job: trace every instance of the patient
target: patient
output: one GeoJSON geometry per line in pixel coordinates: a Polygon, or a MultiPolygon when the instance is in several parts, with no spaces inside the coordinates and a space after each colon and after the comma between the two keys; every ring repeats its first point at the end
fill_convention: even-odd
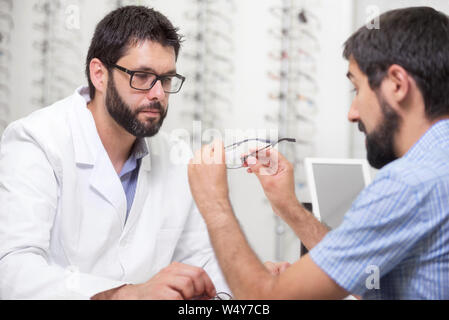
{"type": "Polygon", "coordinates": [[[293,167],[283,156],[273,149],[255,154],[247,160],[248,172],[257,176],[276,214],[288,223],[310,252],[294,264],[267,264],[272,273],[267,271],[250,248],[236,219],[229,198],[223,143],[218,141],[198,151],[189,166],[189,182],[195,201],[206,222],[215,252],[233,294],[240,299],[341,299],[350,294],[360,295],[365,299],[449,299],[449,89],[449,20],[446,15],[427,7],[414,7],[386,12],[380,16],[380,30],[362,27],[345,42],[344,56],[349,62],[348,76],[356,93],[347,117],[366,135],[366,145],[369,163],[380,170],[375,179],[357,198],[339,227],[330,232],[312,214],[302,207],[295,195],[293,167]]]}

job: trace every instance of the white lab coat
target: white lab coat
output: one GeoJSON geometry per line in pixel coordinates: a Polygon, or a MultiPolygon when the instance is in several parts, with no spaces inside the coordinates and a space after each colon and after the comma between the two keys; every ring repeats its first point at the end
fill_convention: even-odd
{"type": "Polygon", "coordinates": [[[5,131],[0,146],[0,299],[87,299],[100,292],[128,283],[144,283],[164,267],[175,261],[203,267],[214,282],[218,291],[228,291],[210,244],[206,227],[193,201],[188,184],[186,163],[176,164],[175,154],[186,150],[184,145],[162,133],[146,141],[150,154],[142,159],[134,201],[126,224],[126,197],[120,181],[97,133],[94,120],[86,105],[89,100],[86,88],[80,88],[71,96],[49,107],[37,111],[25,118],[12,123],[5,131]]]}

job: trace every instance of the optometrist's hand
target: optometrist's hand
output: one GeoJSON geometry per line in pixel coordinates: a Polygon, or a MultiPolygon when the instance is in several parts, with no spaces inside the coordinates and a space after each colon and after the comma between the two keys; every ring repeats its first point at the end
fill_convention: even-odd
{"type": "Polygon", "coordinates": [[[289,268],[291,264],[288,262],[281,262],[277,263],[271,262],[265,262],[264,264],[265,268],[269,271],[271,275],[275,276],[279,275],[284,272],[287,268],[289,268]]]}
{"type": "Polygon", "coordinates": [[[210,214],[219,210],[224,206],[228,207],[230,205],[229,200],[229,194],[227,178],[227,172],[225,160],[225,153],[224,146],[222,141],[216,140],[212,144],[204,146],[202,149],[196,152],[194,157],[190,162],[188,168],[188,175],[191,192],[199,210],[205,218],[210,214]]]}
{"type": "Polygon", "coordinates": [[[98,294],[91,298],[94,300],[175,300],[210,299],[216,295],[216,290],[211,280],[205,271],[201,268],[187,265],[175,262],[163,269],[152,278],[143,284],[131,285],[127,285],[98,294]]]}
{"type": "Polygon", "coordinates": [[[255,155],[248,158],[244,166],[248,168],[248,173],[254,173],[259,180],[263,188],[265,194],[270,202],[275,213],[281,216],[285,212],[292,206],[297,206],[299,203],[296,197],[295,191],[294,174],[293,165],[280,153],[274,149],[268,149],[260,152],[255,155]]]}

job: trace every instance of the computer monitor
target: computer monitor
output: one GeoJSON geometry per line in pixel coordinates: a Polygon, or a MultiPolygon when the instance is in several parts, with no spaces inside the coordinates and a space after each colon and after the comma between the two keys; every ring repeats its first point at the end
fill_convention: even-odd
{"type": "Polygon", "coordinates": [[[305,167],[311,198],[313,213],[321,222],[333,229],[339,226],[343,220],[344,215],[348,212],[353,202],[361,191],[371,182],[370,173],[370,168],[367,160],[357,159],[333,159],[305,158],[305,167]]]}

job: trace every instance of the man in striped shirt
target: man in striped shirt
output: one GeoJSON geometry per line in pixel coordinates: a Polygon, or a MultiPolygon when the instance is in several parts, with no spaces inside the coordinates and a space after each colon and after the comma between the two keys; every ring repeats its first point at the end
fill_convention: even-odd
{"type": "Polygon", "coordinates": [[[248,171],[257,175],[275,212],[287,222],[311,252],[281,272],[276,265],[270,264],[271,274],[264,268],[246,242],[230,205],[224,164],[208,164],[221,149],[221,142],[203,148],[189,166],[190,185],[196,202],[207,223],[214,248],[230,287],[237,298],[266,299],[340,299],[350,294],[357,294],[366,299],[449,299],[449,25],[447,16],[430,8],[420,7],[390,11],[380,16],[380,30],[361,28],[346,41],[344,55],[349,61],[348,77],[354,85],[356,93],[348,115],[350,121],[358,123],[360,130],[366,134],[366,145],[370,164],[380,170],[375,180],[356,199],[340,227],[330,232],[301,206],[295,195],[292,165],[274,150],[247,161],[251,164],[248,171]],[[266,175],[266,170],[275,158],[278,168],[274,174],[266,175]]]}

